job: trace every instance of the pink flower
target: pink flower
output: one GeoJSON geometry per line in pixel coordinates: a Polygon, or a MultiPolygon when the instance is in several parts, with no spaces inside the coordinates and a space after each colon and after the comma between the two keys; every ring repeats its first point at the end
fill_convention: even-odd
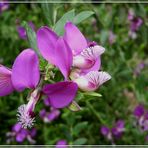
{"type": "Polygon", "coordinates": [[[73,66],[77,68],[83,69],[85,72],[99,70],[101,64],[100,55],[104,53],[105,50],[102,46],[94,44],[94,42],[88,43],[86,38],[85,38],[81,32],[73,23],[69,22],[65,24],[65,31],[64,38],[67,42],[71,49],[73,54],[73,66]]]}
{"type": "Polygon", "coordinates": [[[10,69],[1,65],[0,68],[0,96],[4,96],[9,94],[13,92],[15,90],[19,91],[23,91],[26,88],[34,89],[37,85],[39,81],[40,77],[39,67],[38,63],[39,64],[38,58],[35,52],[31,49],[27,49],[23,51],[22,51],[16,59],[13,64],[12,69],[10,69]]]}

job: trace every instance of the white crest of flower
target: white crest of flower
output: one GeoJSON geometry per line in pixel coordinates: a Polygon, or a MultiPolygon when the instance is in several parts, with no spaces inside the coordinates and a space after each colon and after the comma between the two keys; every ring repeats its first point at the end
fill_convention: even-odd
{"type": "Polygon", "coordinates": [[[82,56],[87,58],[88,59],[95,59],[99,57],[100,55],[104,53],[105,49],[104,47],[98,45],[94,45],[96,46],[89,47],[83,50],[81,53],[82,56]]]}
{"type": "Polygon", "coordinates": [[[24,104],[22,105],[18,108],[17,115],[18,119],[17,117],[19,123],[21,124],[23,128],[30,128],[34,125],[35,119],[35,117],[31,117],[31,116],[27,110],[26,108],[27,106],[28,105],[24,104]]]}
{"type": "Polygon", "coordinates": [[[96,71],[92,71],[87,74],[85,75],[87,76],[85,76],[88,81],[96,85],[96,87],[98,87],[107,81],[111,79],[111,76],[106,72],[102,71],[100,72],[96,71]]]}

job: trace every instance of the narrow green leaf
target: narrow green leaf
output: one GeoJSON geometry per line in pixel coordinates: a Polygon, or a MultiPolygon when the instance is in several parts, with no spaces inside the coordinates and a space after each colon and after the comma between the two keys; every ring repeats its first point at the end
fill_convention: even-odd
{"type": "Polygon", "coordinates": [[[108,31],[106,30],[102,30],[100,34],[100,41],[102,45],[104,45],[108,39],[108,31]]]}
{"type": "Polygon", "coordinates": [[[54,30],[58,35],[63,35],[64,31],[64,26],[67,21],[73,21],[75,14],[75,10],[74,9],[64,14],[55,25],[54,30]]]}
{"type": "Polygon", "coordinates": [[[29,43],[31,48],[33,49],[39,54],[38,48],[37,47],[36,38],[36,34],[34,30],[29,26],[27,22],[24,21],[23,24],[24,28],[25,27],[28,39],[29,43]]]}
{"type": "Polygon", "coordinates": [[[45,17],[46,21],[50,27],[51,26],[52,26],[54,22],[54,4],[53,3],[49,3],[47,2],[49,1],[45,0],[45,3],[42,3],[41,6],[43,13],[45,17]]]}
{"type": "Polygon", "coordinates": [[[68,106],[68,110],[69,109],[74,112],[80,111],[81,109],[81,107],[74,101],[68,106]]]}
{"type": "Polygon", "coordinates": [[[73,22],[76,24],[78,24],[83,21],[95,13],[91,11],[84,11],[82,12],[81,12],[75,16],[75,17],[73,22]]]}
{"type": "Polygon", "coordinates": [[[139,9],[138,13],[136,10],[136,12],[139,16],[144,17],[147,15],[146,10],[143,4],[139,3],[138,2],[139,9]]]}
{"type": "Polygon", "coordinates": [[[101,97],[103,96],[99,93],[95,92],[85,92],[84,95],[90,96],[101,97]]]}
{"type": "Polygon", "coordinates": [[[85,138],[78,138],[80,139],[76,139],[73,144],[76,145],[82,145],[86,143],[87,141],[87,139],[85,138]]]}

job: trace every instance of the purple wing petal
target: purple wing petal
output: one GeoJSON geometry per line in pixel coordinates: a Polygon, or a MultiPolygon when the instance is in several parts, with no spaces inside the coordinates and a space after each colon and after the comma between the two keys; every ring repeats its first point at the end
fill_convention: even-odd
{"type": "Polygon", "coordinates": [[[25,89],[26,88],[32,88],[32,89],[36,87],[38,83],[40,78],[39,65],[39,61],[36,53],[31,49],[27,49],[23,51],[18,55],[18,56],[15,61],[12,68],[12,81],[13,85],[16,90],[21,91],[25,89]]]}
{"type": "Polygon", "coordinates": [[[21,143],[22,142],[24,141],[28,134],[28,131],[25,129],[20,129],[22,130],[18,133],[17,133],[16,137],[16,141],[21,143]]]}
{"type": "Polygon", "coordinates": [[[22,126],[21,124],[17,123],[12,127],[12,131],[15,132],[19,132],[21,130],[22,126]]]}
{"type": "Polygon", "coordinates": [[[38,47],[43,57],[48,61],[53,64],[55,64],[55,48],[56,42],[58,38],[58,37],[52,30],[45,26],[43,27],[41,27],[37,32],[37,41],[38,47]]]}
{"type": "Polygon", "coordinates": [[[67,42],[72,50],[74,54],[75,55],[79,54],[81,51],[87,47],[87,42],[85,38],[78,28],[73,24],[74,23],[69,22],[67,23],[66,23],[65,27],[65,31],[64,38],[67,42]]]}
{"type": "Polygon", "coordinates": [[[46,111],[47,110],[43,109],[39,112],[40,119],[41,117],[43,119],[46,115],[46,111]]]}
{"type": "Polygon", "coordinates": [[[31,137],[35,137],[37,133],[37,131],[34,127],[33,129],[31,129],[29,133],[31,137]]]}
{"type": "Polygon", "coordinates": [[[67,43],[66,43],[62,37],[60,38],[59,38],[56,44],[55,53],[56,61],[56,65],[60,70],[64,76],[65,78],[66,80],[68,76],[69,75],[71,66],[72,66],[72,62],[73,58],[71,49],[70,48],[67,43]]]}
{"type": "Polygon", "coordinates": [[[71,103],[75,96],[77,92],[77,90],[78,88],[76,83],[66,81],[64,82],[59,82],[55,84],[48,84],[44,86],[43,91],[48,97],[49,97],[51,106],[55,108],[63,108],[67,106],[71,103]]]}
{"type": "Polygon", "coordinates": [[[123,129],[124,128],[124,124],[125,124],[123,120],[118,120],[116,123],[116,128],[123,129]]]}
{"type": "Polygon", "coordinates": [[[23,39],[27,39],[26,31],[24,27],[20,26],[17,27],[17,31],[18,33],[20,38],[23,39]]]}
{"type": "Polygon", "coordinates": [[[19,133],[16,135],[16,141],[20,143],[21,143],[25,140],[26,136],[26,135],[19,133]]]}
{"type": "Polygon", "coordinates": [[[4,96],[9,94],[13,92],[14,88],[12,84],[11,78],[11,74],[12,74],[11,70],[3,66],[0,66],[0,96],[4,96]]]}
{"type": "Polygon", "coordinates": [[[110,130],[107,126],[102,126],[100,132],[101,130],[101,134],[105,136],[107,136],[109,134],[110,130]]]}
{"type": "Polygon", "coordinates": [[[138,105],[134,110],[134,116],[138,117],[139,118],[144,115],[145,110],[143,105],[138,105]]]}

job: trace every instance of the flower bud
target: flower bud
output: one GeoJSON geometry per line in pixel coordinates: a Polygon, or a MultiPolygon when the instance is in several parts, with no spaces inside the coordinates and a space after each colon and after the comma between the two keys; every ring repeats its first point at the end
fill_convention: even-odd
{"type": "Polygon", "coordinates": [[[74,80],[80,77],[81,73],[81,70],[79,69],[73,69],[70,74],[71,81],[72,80],[74,80]]]}

